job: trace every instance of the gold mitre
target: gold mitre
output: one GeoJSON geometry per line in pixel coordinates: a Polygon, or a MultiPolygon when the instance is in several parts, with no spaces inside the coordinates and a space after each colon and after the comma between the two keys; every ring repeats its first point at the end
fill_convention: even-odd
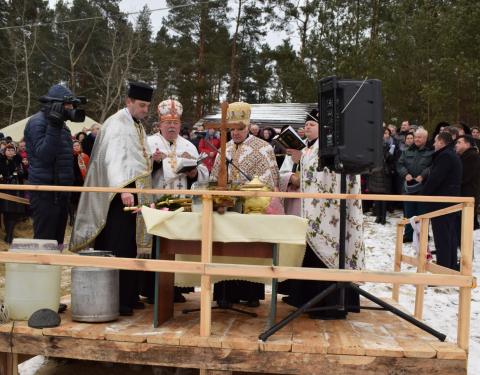
{"type": "Polygon", "coordinates": [[[229,104],[227,114],[227,123],[241,123],[247,126],[250,124],[251,108],[250,104],[243,102],[235,102],[229,104]]]}

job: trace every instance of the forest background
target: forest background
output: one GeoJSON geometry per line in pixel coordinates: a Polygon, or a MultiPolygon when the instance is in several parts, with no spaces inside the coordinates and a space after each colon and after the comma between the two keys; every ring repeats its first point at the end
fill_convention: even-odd
{"type": "MultiPolygon", "coordinates": [[[[317,81],[323,77],[334,75],[345,78],[376,78],[382,80],[385,122],[399,125],[404,118],[431,129],[440,121],[463,121],[470,125],[479,125],[480,121],[480,1],[474,0],[318,0],[288,1],[168,0],[164,19],[154,35],[150,11],[146,5],[134,18],[119,9],[120,0],[81,0],[59,1],[52,6],[44,0],[0,0],[0,128],[37,112],[39,99],[53,83],[64,82],[77,94],[88,97],[87,114],[100,122],[123,106],[127,80],[147,81],[156,88],[154,104],[168,97],[177,97],[184,106],[183,123],[187,126],[216,109],[222,100],[242,100],[250,103],[313,102],[317,101],[317,81]],[[267,31],[287,35],[279,45],[272,47],[267,42],[267,31]],[[295,36],[295,44],[288,35],[295,36]]],[[[152,105],[149,123],[155,121],[155,111],[152,105]]]]}

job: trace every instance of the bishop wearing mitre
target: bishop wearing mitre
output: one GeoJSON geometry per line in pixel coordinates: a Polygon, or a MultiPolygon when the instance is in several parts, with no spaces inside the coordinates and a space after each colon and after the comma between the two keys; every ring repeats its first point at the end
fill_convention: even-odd
{"type": "MultiPolygon", "coordinates": [[[[264,140],[250,134],[250,124],[251,108],[248,103],[238,102],[229,104],[227,115],[227,123],[244,125],[242,127],[231,130],[231,139],[226,145],[226,158],[232,162],[228,164],[228,181],[236,185],[243,185],[256,175],[266,186],[273,190],[278,189],[279,179],[279,172],[272,146],[264,140]]],[[[214,289],[214,299],[219,305],[244,301],[251,307],[259,306],[259,300],[264,299],[264,284],[237,280],[231,280],[216,283],[214,289]]],[[[213,181],[217,181],[220,169],[221,157],[218,153],[209,178],[213,181]]]]}
{"type": "Polygon", "coordinates": [[[206,166],[201,164],[187,171],[180,173],[177,172],[186,161],[197,161],[199,158],[199,154],[194,144],[180,135],[181,125],[181,116],[183,112],[183,106],[179,101],[172,99],[162,101],[158,106],[159,126],[159,131],[153,135],[148,137],[148,143],[155,160],[154,171],[152,177],[152,184],[154,188],[167,189],[189,189],[191,185],[194,181],[203,182],[208,182],[208,178],[209,174],[206,166]]]}
{"type": "MultiPolygon", "coordinates": [[[[153,161],[152,186],[157,189],[182,190],[189,189],[194,182],[204,183],[208,183],[209,173],[207,167],[203,164],[195,164],[190,168],[184,168],[183,172],[180,172],[182,164],[186,164],[186,161],[197,161],[199,158],[199,154],[195,146],[188,140],[180,136],[181,124],[181,118],[183,111],[183,106],[179,101],[172,99],[168,99],[159,103],[157,109],[159,121],[159,131],[147,138],[153,161]]],[[[141,294],[146,297],[150,303],[153,303],[155,280],[154,273],[144,272],[141,284],[141,294]]],[[[194,290],[191,288],[183,288],[175,287],[174,292],[174,302],[185,302],[185,297],[180,293],[187,293],[194,290]]],[[[151,258],[155,258],[154,242],[152,242],[151,258]]]]}

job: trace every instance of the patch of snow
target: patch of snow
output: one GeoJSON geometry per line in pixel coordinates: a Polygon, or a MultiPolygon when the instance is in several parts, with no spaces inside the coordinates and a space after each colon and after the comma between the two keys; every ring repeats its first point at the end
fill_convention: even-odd
{"type": "Polygon", "coordinates": [[[46,360],[44,356],[36,356],[22,363],[18,366],[19,374],[22,375],[34,375],[44,364],[46,360]]]}
{"type": "MultiPolygon", "coordinates": [[[[374,216],[365,216],[365,224],[366,270],[392,271],[395,250],[396,224],[401,216],[399,211],[394,214],[390,214],[386,225],[376,224],[374,216]]],[[[457,322],[459,293],[458,288],[448,287],[427,287],[425,291],[423,321],[435,329],[447,335],[447,341],[456,342],[457,334],[457,322]]],[[[468,364],[468,374],[474,374],[480,370],[480,313],[480,287],[472,290],[469,357],[468,364]]],[[[400,304],[413,314],[415,299],[415,287],[410,285],[401,285],[400,290],[400,304]]],[[[365,289],[379,297],[391,298],[392,289],[391,284],[376,284],[366,283],[365,289]]],[[[473,274],[476,278],[480,278],[480,258],[477,252],[473,262],[473,274]]],[[[480,229],[474,232],[474,252],[480,248],[480,229]]],[[[414,256],[414,250],[411,243],[405,244],[403,253],[414,256]]],[[[402,263],[402,271],[415,272],[415,268],[402,263]]],[[[433,235],[430,235],[429,248],[434,251],[433,235]]]]}

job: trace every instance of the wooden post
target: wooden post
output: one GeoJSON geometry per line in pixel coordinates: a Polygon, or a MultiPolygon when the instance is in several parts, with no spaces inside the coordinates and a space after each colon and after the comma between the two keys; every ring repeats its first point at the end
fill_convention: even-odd
{"type": "Polygon", "coordinates": [[[226,160],[227,127],[226,126],[228,106],[228,102],[223,102],[221,106],[222,111],[221,118],[221,123],[220,140],[221,142],[220,147],[220,151],[221,157],[219,174],[218,179],[219,187],[226,188],[227,186],[227,182],[228,178],[226,160]]]}
{"type": "MultiPolygon", "coordinates": [[[[461,228],[461,246],[460,273],[463,275],[472,276],[472,262],[473,240],[473,220],[475,212],[474,205],[473,203],[466,203],[462,209],[461,228]]],[[[459,295],[458,325],[457,334],[457,343],[460,348],[468,351],[469,345],[469,337],[471,301],[471,287],[461,287],[459,295]]]]}
{"type": "MultiPolygon", "coordinates": [[[[212,197],[204,194],[202,197],[203,204],[202,217],[202,233],[201,256],[201,263],[212,263],[212,238],[213,216],[213,204],[212,197]]],[[[211,302],[212,298],[211,283],[211,276],[203,274],[201,277],[201,298],[200,309],[201,307],[200,316],[200,335],[206,337],[210,336],[211,330],[211,302]]]]}
{"type": "MultiPolygon", "coordinates": [[[[399,223],[397,224],[396,237],[395,255],[394,260],[394,272],[401,272],[401,262],[403,250],[403,236],[405,224],[399,223]]],[[[397,302],[399,301],[399,294],[400,284],[393,284],[392,293],[392,299],[397,302]]]]}
{"type": "MultiPolygon", "coordinates": [[[[426,257],[427,253],[428,239],[429,219],[421,219],[420,234],[420,241],[418,254],[418,258],[417,273],[425,273],[426,267],[426,257]]],[[[415,311],[414,316],[418,319],[422,319],[423,313],[424,295],[425,289],[425,285],[416,285],[415,307],[415,311]]]]}
{"type": "Polygon", "coordinates": [[[18,375],[18,354],[16,353],[0,353],[0,375],[18,375]]]}

